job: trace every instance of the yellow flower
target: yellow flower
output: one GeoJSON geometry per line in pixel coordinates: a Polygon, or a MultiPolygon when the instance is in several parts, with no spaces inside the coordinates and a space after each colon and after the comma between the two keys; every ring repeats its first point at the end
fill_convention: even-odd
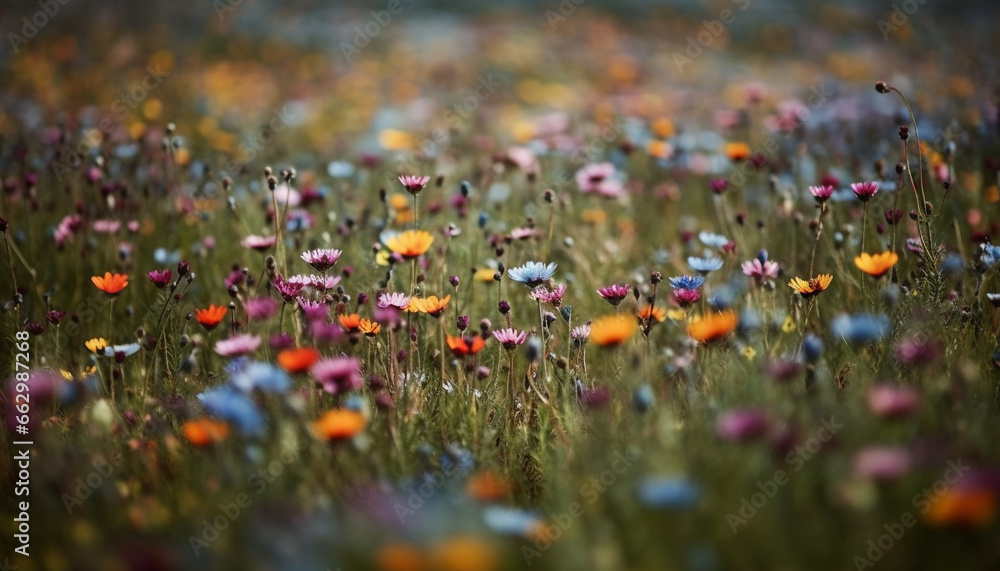
{"type": "Polygon", "coordinates": [[[411,297],[410,301],[406,309],[409,312],[416,312],[429,314],[434,317],[439,317],[446,308],[450,300],[450,294],[440,299],[436,296],[430,296],[426,298],[411,297]]]}
{"type": "Polygon", "coordinates": [[[419,257],[427,251],[433,242],[434,238],[429,232],[421,230],[409,230],[393,236],[386,240],[386,246],[391,250],[408,259],[419,257]]]}
{"type": "Polygon", "coordinates": [[[484,267],[477,270],[473,277],[475,281],[490,283],[494,282],[494,277],[498,270],[488,267],[484,267]]]}
{"type": "Polygon", "coordinates": [[[862,253],[854,259],[855,265],[864,272],[874,277],[880,277],[889,271],[898,260],[898,256],[895,252],[889,251],[872,255],[866,253],[862,253]]]}
{"type": "Polygon", "coordinates": [[[816,277],[812,278],[807,281],[797,277],[792,278],[787,285],[801,294],[803,298],[809,298],[827,289],[832,282],[833,276],[829,274],[821,274],[816,277]]]}
{"type": "Polygon", "coordinates": [[[686,311],[683,309],[671,309],[666,312],[666,316],[672,320],[677,321],[683,321],[686,317],[686,311]]]}
{"type": "Polygon", "coordinates": [[[754,348],[750,346],[748,346],[743,349],[742,353],[747,360],[753,360],[756,355],[756,352],[754,348]]]}
{"type": "Polygon", "coordinates": [[[789,333],[793,332],[796,328],[795,322],[791,316],[786,316],[785,320],[782,326],[782,331],[785,333],[789,333]]]}
{"type": "Polygon", "coordinates": [[[85,346],[92,352],[96,354],[103,354],[104,348],[108,346],[107,340],[103,338],[93,338],[85,342],[85,346]]]}

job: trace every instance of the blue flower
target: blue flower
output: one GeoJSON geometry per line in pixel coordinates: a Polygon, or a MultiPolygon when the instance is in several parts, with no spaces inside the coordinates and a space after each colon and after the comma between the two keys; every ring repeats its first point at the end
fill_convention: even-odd
{"type": "Polygon", "coordinates": [[[701,258],[692,256],[687,259],[688,264],[694,271],[707,274],[708,273],[722,268],[723,264],[723,259],[712,256],[701,258]]]}
{"type": "Polygon", "coordinates": [[[815,335],[810,333],[804,338],[801,350],[801,352],[803,359],[806,363],[817,363],[822,354],[824,346],[822,339],[815,335]]]}
{"type": "Polygon", "coordinates": [[[887,335],[890,328],[890,323],[888,317],[884,315],[862,314],[840,314],[831,321],[831,330],[834,335],[840,337],[853,344],[864,344],[876,341],[887,335]]]}
{"type": "Polygon", "coordinates": [[[117,345],[106,347],[104,349],[104,356],[115,357],[118,353],[122,353],[126,357],[130,356],[139,351],[140,347],[139,343],[131,343],[129,344],[117,345]]]}
{"type": "Polygon", "coordinates": [[[1000,261],[1000,246],[992,245],[984,245],[983,249],[982,262],[987,268],[991,267],[999,261],[1000,261]]]}
{"type": "Polygon", "coordinates": [[[154,259],[157,264],[166,265],[175,265],[180,262],[181,254],[179,250],[171,251],[161,247],[156,249],[154,252],[154,259]]]}
{"type": "Polygon", "coordinates": [[[207,390],[197,396],[198,400],[207,411],[214,416],[230,422],[241,430],[249,434],[258,434],[262,431],[264,423],[263,416],[249,396],[233,387],[229,386],[222,386],[207,390]]]}
{"type": "Polygon", "coordinates": [[[528,261],[524,265],[517,267],[508,269],[508,276],[513,280],[527,285],[531,287],[535,287],[541,284],[553,276],[557,267],[556,263],[552,262],[547,265],[541,262],[528,261]]]}
{"type": "Polygon", "coordinates": [[[704,283],[705,279],[703,276],[698,276],[682,275],[668,278],[669,283],[673,289],[698,289],[704,283]]]}
{"type": "Polygon", "coordinates": [[[500,534],[528,537],[539,528],[543,522],[535,513],[520,509],[497,506],[490,506],[483,511],[483,518],[487,526],[493,531],[500,534]]]}
{"type": "Polygon", "coordinates": [[[257,388],[264,392],[270,392],[279,393],[287,391],[291,385],[291,380],[285,371],[269,363],[261,362],[252,362],[240,367],[231,374],[231,384],[242,391],[250,392],[257,388]]]}
{"type": "Polygon", "coordinates": [[[705,245],[710,247],[721,248],[729,243],[729,239],[722,235],[705,231],[699,232],[699,240],[705,245]]]}
{"type": "Polygon", "coordinates": [[[663,508],[685,508],[692,507],[698,500],[700,493],[699,487],[689,479],[678,477],[671,478],[661,477],[648,477],[639,484],[638,494],[642,503],[650,507],[663,508]]]}
{"type": "Polygon", "coordinates": [[[633,392],[632,402],[635,409],[640,412],[647,412],[655,403],[655,396],[651,388],[648,384],[643,384],[633,392]]]}

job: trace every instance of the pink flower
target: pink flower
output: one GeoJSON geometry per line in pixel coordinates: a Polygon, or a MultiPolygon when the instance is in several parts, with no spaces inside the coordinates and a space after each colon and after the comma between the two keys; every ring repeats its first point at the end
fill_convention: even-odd
{"type": "Polygon", "coordinates": [[[410,297],[402,293],[386,293],[384,292],[378,295],[377,303],[378,307],[383,309],[392,307],[400,310],[404,310],[409,306],[410,297]]]}
{"type": "Polygon", "coordinates": [[[700,300],[700,291],[696,289],[677,288],[672,291],[672,295],[675,301],[682,307],[686,307],[700,300]]]}
{"type": "Polygon", "coordinates": [[[322,302],[309,300],[298,296],[297,301],[299,307],[310,322],[319,320],[320,321],[326,320],[329,312],[329,307],[322,302]]]}
{"type": "Polygon", "coordinates": [[[871,446],[857,453],[854,459],[854,472],[861,477],[882,481],[899,479],[907,474],[910,470],[912,462],[910,455],[905,449],[887,446],[871,446]]]}
{"type": "Polygon", "coordinates": [[[609,302],[612,306],[617,307],[624,299],[629,294],[630,288],[629,284],[612,284],[612,285],[600,288],[597,291],[602,298],[609,302]]]}
{"type": "Polygon", "coordinates": [[[775,261],[767,260],[762,263],[759,259],[755,258],[744,262],[741,267],[744,274],[760,282],[766,278],[773,279],[777,278],[779,271],[779,266],[775,261]]]}
{"type": "Polygon", "coordinates": [[[351,357],[335,357],[333,358],[325,358],[318,361],[310,367],[310,374],[318,383],[322,385],[325,391],[332,394],[362,388],[362,378],[360,370],[361,364],[358,359],[351,357]]]}
{"type": "Polygon", "coordinates": [[[97,220],[93,222],[92,228],[95,233],[114,234],[118,232],[121,226],[121,222],[117,220],[97,220]]]}
{"type": "Polygon", "coordinates": [[[507,329],[494,330],[492,333],[495,338],[502,344],[505,349],[511,350],[524,343],[527,337],[527,331],[518,331],[512,328],[505,328],[507,329]]]}
{"type": "Polygon", "coordinates": [[[888,418],[895,418],[907,416],[916,411],[920,403],[920,396],[917,391],[909,387],[882,384],[873,386],[868,392],[867,399],[869,409],[879,417],[888,418]]]}
{"type": "Polygon", "coordinates": [[[241,241],[241,245],[247,248],[253,249],[260,252],[263,252],[275,246],[277,240],[276,236],[261,236],[251,235],[246,237],[241,241]]]}
{"type": "Polygon", "coordinates": [[[244,308],[250,320],[264,320],[270,318],[277,310],[278,304],[273,298],[267,297],[253,298],[244,300],[244,308]]]}
{"type": "Polygon", "coordinates": [[[154,270],[147,273],[148,278],[158,289],[162,289],[169,284],[172,276],[172,272],[169,268],[164,270],[154,270]]]}
{"type": "Polygon", "coordinates": [[[528,295],[533,299],[545,303],[549,303],[557,307],[561,305],[562,298],[566,290],[567,285],[559,285],[552,290],[549,290],[542,286],[536,288],[528,295]]]}
{"type": "Polygon", "coordinates": [[[241,334],[216,342],[215,350],[218,354],[229,357],[252,354],[259,347],[262,341],[259,336],[247,334],[241,334]]]}
{"type": "Polygon", "coordinates": [[[306,251],[301,254],[301,259],[318,271],[323,272],[334,266],[343,252],[337,249],[316,249],[314,250],[306,251]]]}
{"type": "Polygon", "coordinates": [[[823,185],[819,186],[810,186],[809,190],[813,197],[815,198],[816,202],[821,204],[827,201],[832,195],[835,190],[833,186],[827,185],[823,185]]]}
{"type": "Polygon", "coordinates": [[[867,182],[862,182],[852,183],[851,187],[859,200],[866,202],[870,200],[879,190],[879,183],[872,181],[867,182]]]}
{"type": "Polygon", "coordinates": [[[585,194],[593,192],[609,198],[615,198],[624,194],[624,188],[621,182],[611,177],[616,173],[614,166],[609,162],[589,164],[580,169],[575,175],[575,180],[581,192],[585,194]]]}
{"type": "Polygon", "coordinates": [[[291,279],[286,280],[282,275],[278,274],[272,279],[272,284],[282,297],[286,303],[290,303],[299,295],[305,284],[291,279]]]}
{"type": "Polygon", "coordinates": [[[399,176],[398,180],[408,192],[415,195],[425,188],[432,178],[426,175],[422,176],[410,176],[399,176]]]}
{"type": "Polygon", "coordinates": [[[716,422],[716,432],[721,438],[731,441],[745,441],[755,439],[764,435],[769,427],[769,421],[764,411],[753,409],[737,409],[724,412],[716,422]]]}

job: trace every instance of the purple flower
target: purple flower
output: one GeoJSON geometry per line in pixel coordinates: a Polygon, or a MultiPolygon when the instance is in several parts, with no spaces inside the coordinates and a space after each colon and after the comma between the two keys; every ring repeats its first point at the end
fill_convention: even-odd
{"type": "Polygon", "coordinates": [[[358,359],[351,357],[335,357],[333,358],[325,358],[318,361],[310,368],[310,373],[317,382],[322,385],[325,391],[332,394],[360,389],[363,381],[360,370],[361,364],[358,359]]]}
{"type": "Polygon", "coordinates": [[[919,339],[907,338],[902,340],[897,344],[895,352],[895,357],[901,364],[911,366],[928,364],[934,362],[937,358],[940,352],[938,344],[932,340],[925,340],[919,339]]]}
{"type": "Polygon", "coordinates": [[[302,282],[293,282],[291,279],[287,280],[279,274],[272,279],[272,284],[282,297],[286,303],[291,303],[300,293],[304,285],[302,282]]]}
{"type": "Polygon", "coordinates": [[[398,180],[408,192],[415,195],[425,188],[432,178],[426,175],[422,176],[410,176],[399,176],[398,180]]]}
{"type": "Polygon", "coordinates": [[[589,164],[580,169],[575,175],[575,180],[581,192],[585,194],[593,192],[609,198],[615,198],[624,194],[624,187],[620,181],[613,178],[615,171],[615,166],[608,162],[589,164]]]}
{"type": "Polygon", "coordinates": [[[300,309],[302,310],[305,316],[310,322],[315,321],[325,321],[328,315],[329,307],[325,304],[319,301],[314,301],[299,297],[296,300],[300,309]]]}
{"type": "Polygon", "coordinates": [[[852,183],[851,187],[858,199],[864,202],[868,202],[879,190],[879,183],[872,181],[862,182],[852,183]]]}
{"type": "Polygon", "coordinates": [[[731,441],[745,441],[755,439],[764,435],[770,426],[767,416],[763,411],[755,409],[737,409],[725,412],[719,417],[716,423],[716,432],[721,438],[731,441]]]}
{"type": "Polygon", "coordinates": [[[728,181],[723,178],[717,178],[719,179],[714,179],[709,182],[709,187],[713,193],[718,194],[722,194],[727,189],[728,185],[728,181]]]}
{"type": "Polygon", "coordinates": [[[166,287],[170,282],[172,275],[171,269],[165,269],[163,270],[154,270],[147,273],[148,279],[159,289],[166,287]]]}
{"type": "Polygon", "coordinates": [[[679,288],[673,290],[672,295],[675,301],[682,307],[686,307],[700,300],[700,291],[696,289],[691,289],[679,288]]]}
{"type": "Polygon", "coordinates": [[[540,286],[536,288],[529,294],[532,299],[545,303],[549,303],[558,308],[561,304],[562,298],[566,290],[567,286],[563,284],[558,286],[552,290],[548,290],[547,288],[540,286]]]}
{"type": "Polygon", "coordinates": [[[744,274],[755,279],[759,283],[766,278],[773,279],[777,278],[779,271],[779,266],[775,261],[767,260],[762,263],[760,259],[756,258],[744,262],[741,267],[744,274]]]}
{"type": "Polygon", "coordinates": [[[277,310],[278,304],[273,298],[267,297],[261,297],[259,298],[249,298],[244,301],[244,308],[250,320],[264,320],[270,318],[277,310]]]}
{"type": "Polygon", "coordinates": [[[411,298],[405,294],[397,292],[391,293],[384,292],[379,294],[377,301],[378,308],[395,308],[402,311],[408,307],[411,298]]]}
{"type": "Polygon", "coordinates": [[[60,322],[65,316],[67,312],[63,310],[51,310],[45,313],[45,319],[54,325],[58,326],[60,322]]]}
{"type": "Polygon", "coordinates": [[[277,236],[261,236],[251,235],[244,238],[241,243],[244,247],[261,252],[265,251],[275,246],[277,241],[277,236]]]}

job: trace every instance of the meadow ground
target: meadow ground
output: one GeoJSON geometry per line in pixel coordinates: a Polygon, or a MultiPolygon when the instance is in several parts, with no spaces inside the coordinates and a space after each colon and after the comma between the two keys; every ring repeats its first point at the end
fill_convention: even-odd
{"type": "Polygon", "coordinates": [[[3,474],[0,569],[103,570],[213,569],[490,571],[504,569],[1000,569],[997,514],[1000,479],[1000,223],[997,11],[985,2],[946,8],[917,1],[882,6],[741,0],[674,4],[554,2],[486,9],[393,0],[373,6],[235,1],[87,5],[52,1],[4,6],[0,15],[10,47],[0,61],[0,181],[3,474]]]}

